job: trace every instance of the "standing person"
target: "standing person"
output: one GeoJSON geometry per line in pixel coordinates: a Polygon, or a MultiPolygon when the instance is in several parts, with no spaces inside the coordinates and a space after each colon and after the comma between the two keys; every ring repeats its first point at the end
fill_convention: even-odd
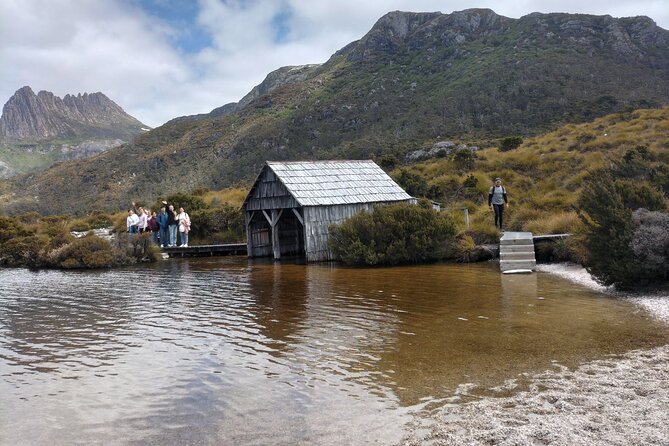
{"type": "Polygon", "coordinates": [[[494,208],[494,214],[495,226],[501,230],[503,225],[503,217],[504,207],[509,207],[507,193],[502,184],[501,178],[497,177],[495,180],[494,185],[490,188],[488,198],[488,206],[494,208]]]}
{"type": "Polygon", "coordinates": [[[128,216],[126,220],[127,231],[129,235],[129,239],[131,239],[133,235],[138,233],[139,218],[131,208],[128,212],[128,216]]]}
{"type": "Polygon", "coordinates": [[[157,216],[154,211],[151,215],[150,210],[146,213],[150,215],[147,220],[147,231],[150,231],[152,235],[152,239],[155,244],[159,244],[159,233],[160,227],[158,223],[157,216]]]}
{"type": "Polygon", "coordinates": [[[168,219],[167,221],[169,233],[169,246],[172,247],[176,246],[177,230],[177,220],[175,211],[173,205],[168,205],[166,201],[162,201],[167,207],[167,215],[168,219]]]}
{"type": "Polygon", "coordinates": [[[163,206],[160,213],[157,217],[157,222],[159,226],[160,236],[160,248],[167,246],[169,242],[168,223],[168,214],[165,206],[163,206]]]}
{"type": "Polygon", "coordinates": [[[179,224],[179,229],[181,241],[180,247],[188,247],[188,234],[190,230],[191,222],[189,215],[185,212],[183,207],[179,207],[179,213],[177,217],[179,224]]]}
{"type": "Polygon", "coordinates": [[[138,225],[139,233],[142,234],[144,233],[147,227],[147,215],[143,207],[139,207],[138,210],[138,221],[139,219],[138,225]]]}

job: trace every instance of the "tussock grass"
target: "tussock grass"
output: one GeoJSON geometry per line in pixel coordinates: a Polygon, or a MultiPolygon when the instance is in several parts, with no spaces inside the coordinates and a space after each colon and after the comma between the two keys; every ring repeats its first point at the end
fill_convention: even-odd
{"type": "MultiPolygon", "coordinates": [[[[464,175],[458,171],[450,158],[441,158],[401,167],[406,170],[423,176],[431,186],[429,198],[441,202],[444,207],[470,207],[471,230],[485,230],[493,226],[492,214],[487,207],[487,192],[495,177],[500,176],[508,192],[511,206],[505,214],[506,230],[530,230],[543,233],[566,232],[577,232],[582,230],[574,210],[588,172],[608,166],[620,158],[625,152],[638,146],[644,146],[660,161],[669,163],[669,106],[658,109],[645,109],[608,115],[588,123],[566,125],[548,133],[527,139],[517,149],[502,153],[495,147],[484,148],[478,151],[474,170],[464,175]],[[476,183],[467,194],[454,194],[456,183],[461,185],[470,174],[476,179],[476,183]]],[[[456,223],[461,231],[465,231],[463,219],[455,218],[456,223]]]]}

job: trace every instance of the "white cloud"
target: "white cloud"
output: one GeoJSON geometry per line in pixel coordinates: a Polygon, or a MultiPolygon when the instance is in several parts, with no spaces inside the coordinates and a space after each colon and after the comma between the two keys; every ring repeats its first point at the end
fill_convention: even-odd
{"type": "Polygon", "coordinates": [[[199,0],[200,10],[197,24],[212,35],[212,45],[196,54],[184,54],[170,44],[178,32],[125,0],[1,0],[0,5],[0,102],[5,102],[20,86],[29,85],[36,90],[45,89],[61,96],[67,93],[102,91],[143,122],[155,126],[177,116],[206,112],[225,103],[238,100],[271,71],[282,66],[324,62],[335,51],[366,33],[380,16],[391,10],[440,11],[447,13],[472,7],[488,7],[503,15],[517,17],[532,12],[577,12],[623,16],[648,15],[665,28],[669,27],[669,3],[665,0],[592,0],[586,3],[581,0],[520,0],[516,1],[470,0],[377,0],[373,2],[348,0],[199,0]],[[289,31],[278,44],[272,22],[276,15],[287,10],[285,18],[289,31]]]}

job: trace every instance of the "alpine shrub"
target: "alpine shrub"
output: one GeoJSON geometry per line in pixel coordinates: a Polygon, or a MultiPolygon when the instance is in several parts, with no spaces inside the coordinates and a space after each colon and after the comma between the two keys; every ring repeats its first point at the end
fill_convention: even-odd
{"type": "Polygon", "coordinates": [[[336,258],[349,265],[389,265],[430,262],[445,258],[450,244],[453,243],[456,231],[453,222],[445,215],[432,210],[409,204],[379,205],[371,213],[363,212],[356,215],[339,225],[330,225],[329,244],[336,258]]]}

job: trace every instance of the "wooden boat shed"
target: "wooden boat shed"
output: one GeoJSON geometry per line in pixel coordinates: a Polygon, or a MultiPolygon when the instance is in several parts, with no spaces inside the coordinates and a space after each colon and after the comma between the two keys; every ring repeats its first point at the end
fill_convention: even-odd
{"type": "Polygon", "coordinates": [[[372,211],[374,205],[401,202],[415,202],[413,198],[409,195],[376,164],[372,160],[352,161],[266,162],[243,204],[246,220],[248,252],[249,257],[273,257],[278,260],[283,256],[304,255],[308,261],[321,261],[332,260],[332,254],[328,247],[328,228],[330,224],[340,223],[363,210],[372,211]]]}

